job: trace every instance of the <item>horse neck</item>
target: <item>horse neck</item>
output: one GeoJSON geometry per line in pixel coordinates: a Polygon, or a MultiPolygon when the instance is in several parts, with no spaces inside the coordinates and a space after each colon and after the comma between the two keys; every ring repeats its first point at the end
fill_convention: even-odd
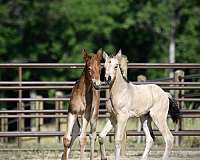
{"type": "Polygon", "coordinates": [[[124,79],[121,72],[120,68],[118,67],[115,79],[111,88],[110,91],[112,95],[120,93],[121,90],[127,88],[127,83],[124,79]]]}
{"type": "Polygon", "coordinates": [[[88,88],[92,85],[91,84],[89,77],[89,74],[86,68],[87,67],[85,67],[82,73],[80,80],[80,85],[83,86],[85,87],[83,88],[88,88]]]}

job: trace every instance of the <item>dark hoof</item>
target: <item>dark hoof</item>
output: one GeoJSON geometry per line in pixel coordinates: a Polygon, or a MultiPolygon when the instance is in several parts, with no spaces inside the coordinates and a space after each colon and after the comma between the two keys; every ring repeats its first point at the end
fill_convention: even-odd
{"type": "Polygon", "coordinates": [[[107,158],[101,158],[101,160],[107,160],[107,158]]]}

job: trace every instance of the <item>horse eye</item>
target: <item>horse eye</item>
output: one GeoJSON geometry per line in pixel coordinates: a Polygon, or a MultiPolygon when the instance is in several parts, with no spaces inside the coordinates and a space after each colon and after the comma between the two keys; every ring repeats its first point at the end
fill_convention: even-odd
{"type": "Polygon", "coordinates": [[[115,69],[119,68],[117,67],[119,66],[115,66],[115,69]]]}

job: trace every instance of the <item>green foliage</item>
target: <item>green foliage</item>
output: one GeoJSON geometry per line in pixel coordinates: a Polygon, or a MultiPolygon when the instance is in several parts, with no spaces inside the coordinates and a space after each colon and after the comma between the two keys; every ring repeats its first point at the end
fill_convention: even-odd
{"type": "MultiPolygon", "coordinates": [[[[128,56],[129,62],[168,62],[168,53],[171,33],[175,24],[176,54],[176,62],[200,62],[200,29],[200,3],[196,0],[190,1],[182,0],[178,1],[174,0],[165,0],[161,1],[155,0],[142,1],[134,0],[126,0],[124,1],[116,0],[47,0],[43,1],[39,0],[22,0],[10,1],[0,0],[0,63],[13,62],[55,62],[59,63],[76,62],[82,62],[81,50],[84,48],[91,52],[101,48],[110,53],[116,52],[119,48],[128,56]]],[[[67,70],[43,71],[37,71],[33,74],[30,70],[26,70],[23,78],[26,80],[34,79],[51,80],[56,80],[77,79],[80,74],[81,70],[75,70],[71,71],[67,70]]],[[[146,73],[149,79],[167,76],[165,72],[159,71],[148,71],[146,73]]],[[[130,79],[138,74],[145,73],[145,71],[134,70],[129,73],[130,79]]]]}

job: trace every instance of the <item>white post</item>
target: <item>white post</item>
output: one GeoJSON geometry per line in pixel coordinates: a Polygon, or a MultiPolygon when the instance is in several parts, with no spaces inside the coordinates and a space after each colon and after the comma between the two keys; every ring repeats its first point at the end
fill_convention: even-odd
{"type": "MultiPolygon", "coordinates": [[[[56,101],[55,104],[55,109],[58,110],[62,110],[63,108],[63,101],[56,101]]],[[[56,118],[56,125],[57,131],[61,131],[61,119],[60,118],[56,118]]],[[[63,92],[59,91],[57,91],[55,96],[57,97],[55,98],[62,98],[63,96],[63,92]]],[[[61,141],[60,136],[58,140],[60,143],[61,141]]],[[[56,113],[58,115],[61,113],[56,113]]]]}

